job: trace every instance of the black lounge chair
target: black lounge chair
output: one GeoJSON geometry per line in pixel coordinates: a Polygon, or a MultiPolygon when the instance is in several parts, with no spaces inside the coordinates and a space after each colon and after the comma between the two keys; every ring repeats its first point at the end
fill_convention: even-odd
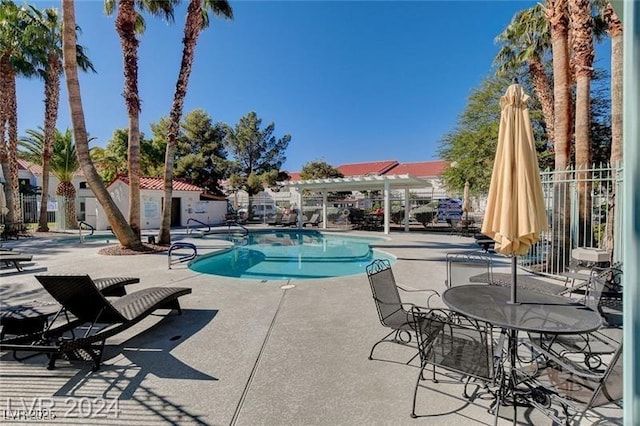
{"type": "Polygon", "coordinates": [[[315,226],[317,227],[322,220],[319,214],[313,214],[309,220],[303,222],[303,227],[305,227],[308,225],[315,226]]]}
{"type": "Polygon", "coordinates": [[[0,253],[0,261],[6,266],[10,267],[12,266],[16,268],[18,272],[24,271],[20,262],[27,262],[31,261],[33,257],[29,254],[25,254],[11,251],[4,251],[0,253]]]}
{"type": "Polygon", "coordinates": [[[140,321],[158,309],[175,309],[181,313],[178,297],[191,293],[191,288],[167,287],[155,287],[143,289],[112,300],[107,299],[88,275],[41,275],[36,277],[43,287],[63,306],[36,341],[32,336],[21,336],[2,340],[0,350],[29,351],[49,354],[50,358],[48,368],[53,370],[57,358],[63,356],[71,359],[78,358],[94,361],[93,371],[99,369],[106,339],[127,329],[140,321]],[[87,325],[86,331],[80,336],[75,335],[83,325],[87,325]]]}
{"type": "MultiPolygon", "coordinates": [[[[15,305],[11,305],[3,306],[0,312],[0,326],[3,328],[0,332],[0,338],[4,339],[5,335],[11,335],[16,336],[34,334],[40,335],[49,322],[49,319],[55,315],[60,309],[60,305],[54,302],[42,301],[34,301],[15,305]]],[[[104,296],[113,297],[118,297],[126,294],[126,285],[139,283],[140,279],[136,277],[105,277],[92,280],[98,289],[104,296]]]]}

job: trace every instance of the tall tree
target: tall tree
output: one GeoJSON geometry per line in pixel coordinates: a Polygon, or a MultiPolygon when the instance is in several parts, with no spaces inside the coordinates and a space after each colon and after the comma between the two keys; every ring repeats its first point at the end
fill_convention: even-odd
{"type": "Polygon", "coordinates": [[[76,54],[76,26],[74,0],[63,0],[62,4],[63,10],[63,63],[72,123],[77,156],[84,175],[90,188],[103,208],[114,233],[123,247],[139,251],[144,249],[139,237],[131,228],[106,189],[90,158],[87,133],[83,109],[77,69],[76,54]]]}
{"type": "Polygon", "coordinates": [[[586,170],[591,168],[591,80],[593,69],[593,61],[595,54],[593,46],[593,20],[591,14],[591,0],[569,0],[570,34],[575,81],[576,81],[575,118],[574,134],[575,142],[575,164],[577,172],[578,186],[579,225],[578,240],[579,246],[592,246],[589,235],[592,235],[591,228],[591,183],[586,170]]]}
{"type": "Polygon", "coordinates": [[[35,68],[33,64],[35,51],[33,41],[26,35],[30,32],[29,27],[33,21],[30,15],[30,9],[16,6],[12,1],[0,0],[0,162],[6,184],[5,188],[8,211],[6,218],[7,225],[22,221],[22,211],[19,194],[18,167],[17,157],[18,147],[18,121],[16,87],[16,80],[17,76],[30,77],[35,76],[35,68]]]}
{"type": "MultiPolygon", "coordinates": [[[[123,57],[125,83],[124,96],[129,118],[128,154],[129,200],[129,224],[139,239],[140,233],[140,140],[139,115],[141,111],[138,87],[138,50],[139,42],[135,34],[144,31],[144,22],[141,16],[136,10],[136,5],[141,10],[157,16],[161,15],[169,21],[173,21],[173,14],[174,6],[179,2],[175,0],[117,0],[117,14],[115,24],[121,42],[123,57]]],[[[114,12],[116,5],[116,0],[105,0],[105,11],[110,15],[114,12]]]]}
{"type": "Polygon", "coordinates": [[[623,113],[622,109],[623,77],[622,67],[623,53],[623,44],[622,40],[623,32],[623,28],[622,23],[608,1],[603,11],[603,18],[607,25],[607,32],[611,39],[611,124],[612,130],[611,153],[610,162],[612,166],[620,165],[623,157],[622,144],[622,137],[623,113]]]}
{"type": "MultiPolygon", "coordinates": [[[[613,8],[610,2],[608,0],[602,8],[601,6],[603,18],[606,24],[606,30],[611,40],[611,144],[610,163],[612,168],[616,169],[621,165],[623,157],[622,141],[623,129],[623,30],[622,23],[613,8]]],[[[610,197],[604,245],[610,254],[611,262],[614,258],[614,235],[616,196],[615,185],[610,197]]]]}
{"type": "MultiPolygon", "coordinates": [[[[566,170],[570,164],[572,121],[572,87],[569,56],[569,48],[568,37],[569,31],[568,0],[546,0],[544,7],[544,13],[550,24],[552,45],[554,98],[555,168],[558,172],[566,170]]],[[[570,214],[569,189],[563,174],[557,174],[554,184],[554,206],[553,223],[551,227],[553,231],[553,253],[550,254],[554,260],[553,265],[557,270],[553,272],[562,272],[568,261],[568,255],[570,247],[570,240],[569,236],[571,219],[570,214]]]]}
{"type": "Polygon", "coordinates": [[[205,111],[197,109],[186,114],[181,126],[182,130],[176,149],[177,159],[175,166],[175,175],[192,184],[205,188],[208,193],[219,195],[224,195],[219,185],[219,181],[226,177],[230,166],[227,160],[227,153],[224,146],[225,130],[226,126],[222,123],[212,123],[210,117],[205,111]]]}
{"type": "MultiPolygon", "coordinates": [[[[41,11],[31,5],[34,22],[30,27],[31,31],[29,35],[31,40],[35,40],[37,59],[37,73],[44,81],[45,85],[44,96],[45,111],[44,124],[44,143],[41,160],[37,162],[42,165],[42,188],[39,219],[37,231],[44,232],[48,231],[47,211],[49,188],[49,173],[52,147],[56,139],[55,126],[57,121],[59,105],[60,79],[62,72],[62,55],[61,22],[59,18],[57,9],[49,8],[41,11]]],[[[77,45],[77,63],[83,71],[95,70],[89,59],[85,54],[83,46],[77,45]]]]}
{"type": "Polygon", "coordinates": [[[332,166],[324,160],[317,160],[308,162],[303,166],[300,172],[300,178],[304,180],[312,179],[327,178],[340,178],[344,177],[342,173],[337,169],[332,166]]]}
{"type": "Polygon", "coordinates": [[[568,37],[569,31],[568,0],[547,0],[543,10],[550,24],[553,61],[554,114],[554,131],[555,169],[564,171],[570,164],[571,141],[572,97],[572,86],[569,62],[569,50],[568,37]]]}
{"type": "MultiPolygon", "coordinates": [[[[278,139],[274,136],[275,126],[273,122],[261,129],[262,120],[252,111],[240,119],[234,128],[227,126],[225,141],[227,148],[234,158],[237,168],[237,173],[244,184],[244,188],[250,197],[260,192],[263,188],[259,175],[274,170],[279,170],[286,158],[284,153],[292,137],[288,134],[278,139]]],[[[248,209],[251,211],[251,204],[248,209]]]]}
{"type": "MultiPolygon", "coordinates": [[[[458,118],[455,129],[446,134],[440,141],[438,154],[441,158],[449,162],[451,166],[446,169],[442,175],[445,185],[449,190],[462,193],[466,180],[470,182],[470,188],[473,193],[486,193],[489,187],[498,136],[501,111],[500,100],[510,83],[510,77],[493,75],[485,79],[480,87],[474,88],[468,99],[465,109],[458,118]]],[[[543,170],[553,166],[553,154],[550,146],[545,139],[545,129],[540,104],[532,101],[529,109],[530,119],[536,142],[539,167],[543,170]]],[[[532,89],[533,83],[526,78],[520,83],[528,94],[532,89]]]]}
{"type": "Polygon", "coordinates": [[[555,139],[554,132],[554,107],[553,90],[551,84],[551,78],[547,73],[545,64],[543,59],[551,47],[549,25],[543,13],[542,6],[538,4],[528,9],[516,13],[508,26],[496,39],[502,46],[494,61],[498,68],[498,74],[517,77],[522,68],[526,67],[533,82],[534,92],[542,107],[547,137],[552,144],[555,139]]]}
{"type": "Polygon", "coordinates": [[[190,0],[188,7],[184,30],[182,59],[175,90],[173,103],[169,117],[170,119],[165,159],[163,212],[159,234],[159,244],[170,244],[171,209],[174,155],[182,113],[183,105],[186,94],[197,43],[200,32],[209,25],[209,17],[208,12],[210,11],[216,16],[232,19],[234,14],[227,0],[190,0]]]}

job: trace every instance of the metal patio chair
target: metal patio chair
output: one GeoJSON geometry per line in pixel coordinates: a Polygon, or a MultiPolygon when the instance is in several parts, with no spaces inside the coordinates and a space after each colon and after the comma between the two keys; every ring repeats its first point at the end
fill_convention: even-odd
{"type": "MultiPolygon", "coordinates": [[[[436,383],[440,381],[437,376],[442,376],[454,383],[464,383],[463,396],[468,399],[472,398],[467,391],[468,385],[473,381],[478,386],[482,386],[486,388],[497,386],[499,382],[503,356],[504,338],[499,339],[498,343],[494,345],[492,329],[492,325],[471,319],[453,311],[442,309],[426,309],[414,306],[412,313],[420,357],[421,365],[414,392],[411,417],[416,419],[416,406],[418,390],[421,386],[421,382],[426,379],[425,370],[430,367],[432,371],[431,380],[436,383]]],[[[488,392],[495,393],[490,388],[488,392]]]]}
{"type": "Polygon", "coordinates": [[[438,292],[431,290],[410,290],[397,285],[389,260],[383,259],[376,259],[366,267],[366,271],[380,322],[383,326],[388,328],[392,331],[374,344],[369,355],[369,360],[373,359],[373,354],[377,345],[383,342],[390,342],[405,345],[410,345],[414,331],[411,309],[415,304],[402,302],[399,291],[408,292],[424,292],[429,294],[425,300],[425,306],[429,307],[429,299],[434,296],[439,296],[438,292]]]}
{"type": "Polygon", "coordinates": [[[529,400],[533,406],[542,412],[556,423],[568,425],[574,422],[578,425],[589,409],[611,404],[618,404],[622,401],[623,393],[623,377],[622,342],[617,347],[606,367],[596,370],[586,367],[581,362],[573,362],[570,358],[562,357],[558,358],[553,352],[544,355],[554,361],[543,368],[538,370],[533,374],[517,370],[521,383],[530,389],[529,400]],[[561,411],[554,408],[556,404],[560,406],[561,411]]]}
{"type": "Polygon", "coordinates": [[[609,322],[608,316],[603,307],[609,300],[621,298],[621,284],[622,270],[615,268],[606,268],[592,267],[589,279],[586,286],[585,295],[581,302],[601,315],[603,320],[603,327],[593,332],[582,335],[564,335],[550,336],[530,334],[529,338],[534,347],[539,347],[545,351],[565,357],[571,354],[584,355],[584,365],[590,369],[597,369],[602,365],[602,356],[614,353],[619,344],[620,336],[620,326],[609,322]]]}
{"type": "Polygon", "coordinates": [[[460,285],[475,284],[479,284],[483,283],[490,284],[493,282],[492,273],[492,261],[491,256],[485,253],[473,252],[467,253],[448,253],[446,256],[447,278],[445,283],[447,287],[452,287],[460,285]]]}

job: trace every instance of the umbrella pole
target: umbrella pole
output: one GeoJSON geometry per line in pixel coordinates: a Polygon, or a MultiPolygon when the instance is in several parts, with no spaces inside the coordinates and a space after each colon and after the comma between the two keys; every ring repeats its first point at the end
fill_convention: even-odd
{"type": "Polygon", "coordinates": [[[514,255],[512,255],[512,266],[511,295],[511,299],[510,303],[513,304],[517,304],[517,257],[514,253],[514,255]]]}

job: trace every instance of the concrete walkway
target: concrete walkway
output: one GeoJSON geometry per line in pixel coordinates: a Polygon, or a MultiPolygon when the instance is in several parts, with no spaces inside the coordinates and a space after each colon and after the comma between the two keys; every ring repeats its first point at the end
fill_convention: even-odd
{"type": "MultiPolygon", "coordinates": [[[[55,414],[56,418],[40,420],[49,424],[90,424],[137,425],[170,424],[243,425],[406,425],[428,424],[449,425],[493,424],[493,415],[487,412],[492,397],[481,389],[470,402],[462,397],[463,385],[427,382],[418,394],[419,419],[410,419],[411,404],[418,368],[405,364],[415,353],[409,348],[391,344],[378,345],[373,362],[367,359],[371,346],[387,332],[378,321],[366,275],[317,280],[265,281],[241,280],[194,273],[181,263],[168,270],[166,253],[129,256],[100,256],[97,250],[114,242],[109,234],[102,240],[90,240],[81,245],[76,239],[33,238],[4,244],[34,255],[22,274],[5,268],[0,271],[0,299],[3,305],[48,298],[33,276],[39,273],[87,273],[94,277],[129,275],[140,277],[141,283],[129,287],[130,291],[149,286],[189,286],[194,291],[181,299],[184,315],[154,315],[108,341],[102,368],[93,374],[86,363],[58,361],[56,370],[46,370],[46,358],[40,355],[19,363],[8,353],[1,354],[0,423],[23,408],[43,408],[39,415],[55,414]]],[[[398,257],[393,267],[398,282],[414,288],[444,291],[446,252],[477,250],[471,238],[413,231],[409,233],[395,232],[374,247],[398,257]]],[[[518,409],[518,424],[552,424],[547,418],[528,408],[518,409]]],[[[594,422],[621,423],[621,410],[607,408],[588,418],[594,422]]],[[[219,249],[224,243],[214,240],[193,239],[201,252],[219,249]]],[[[502,407],[499,424],[510,425],[513,411],[502,407]]],[[[186,238],[177,234],[173,241],[186,238]]]]}

